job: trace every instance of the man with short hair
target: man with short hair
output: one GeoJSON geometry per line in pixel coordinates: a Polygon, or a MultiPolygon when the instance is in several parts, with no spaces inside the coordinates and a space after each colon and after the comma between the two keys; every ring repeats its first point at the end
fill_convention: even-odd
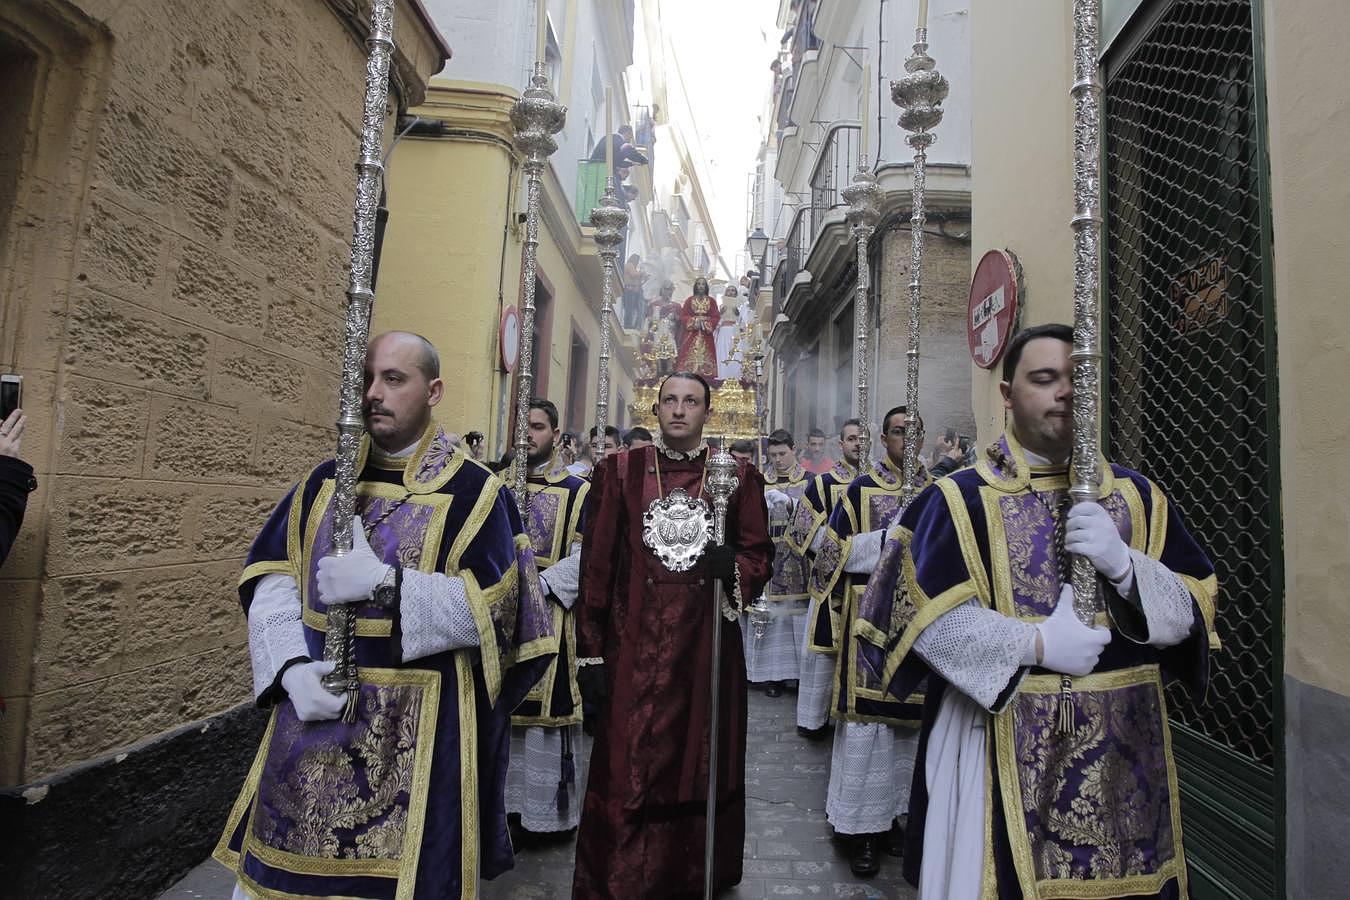
{"type": "Polygon", "coordinates": [[[747,599],[758,596],[768,578],[772,548],[767,529],[762,479],[750,465],[738,466],[738,485],[728,504],[725,545],[704,544],[700,523],[711,504],[705,481],[709,451],[702,432],[711,410],[711,388],[702,376],[684,371],[662,380],[653,412],[661,426],[655,445],[606,457],[597,468],[593,482],[582,554],[582,590],[577,615],[578,653],[584,658],[603,658],[606,697],[602,699],[575,859],[573,898],[697,897],[702,894],[713,631],[720,615],[721,653],[717,800],[714,882],[720,890],[740,882],[744,839],[746,708],[745,667],[737,618],[747,599]],[[722,609],[714,609],[714,578],[725,587],[722,609]]]}
{"type": "Polygon", "coordinates": [[[452,447],[431,413],[444,394],[436,351],[424,337],[390,331],[371,340],[365,362],[364,423],[357,463],[356,511],[350,552],[331,555],[335,461],[322,462],[279,503],[253,544],[238,589],[247,618],[255,697],[273,712],[260,749],[214,855],[237,874],[236,896],[472,896],[480,876],[491,879],[514,865],[501,789],[509,747],[509,716],[558,647],[550,615],[514,500],[499,479],[452,447]],[[324,659],[327,610],[348,603],[357,615],[353,643],[360,679],[352,723],[338,720],[346,702],[322,681],[335,667],[324,659]]]}
{"type": "Polygon", "coordinates": [[[1192,696],[1204,697],[1209,651],[1220,646],[1214,623],[1217,584],[1212,566],[1166,495],[1141,474],[1102,460],[1098,498],[1074,503],[1068,495],[1073,434],[1072,327],[1052,323],[1024,330],[1009,343],[1000,386],[1010,426],[975,464],[938,481],[914,500],[890,534],[862,603],[876,602],[880,615],[904,626],[898,633],[859,641],[860,656],[900,693],[927,677],[928,704],[921,739],[922,776],[915,778],[905,874],[923,898],[1187,896],[1187,867],[1181,842],[1179,798],[1163,686],[1184,679],[1192,696]],[[1084,556],[1097,572],[1090,626],[1079,620],[1068,578],[1072,553],[1084,556]]]}
{"type": "MultiPolygon", "coordinates": [[[[811,479],[795,509],[794,515],[784,537],[785,544],[804,559],[809,574],[816,553],[824,538],[824,529],[831,513],[859,471],[861,424],[859,419],[849,418],[841,426],[838,444],[840,457],[832,469],[811,479]]],[[[797,709],[797,730],[804,738],[817,739],[823,736],[827,728],[834,674],[834,656],[811,650],[809,626],[802,638],[801,661],[797,709]]],[[[815,621],[821,603],[811,596],[806,616],[807,624],[815,621]]]]}
{"type": "MultiPolygon", "coordinates": [[[[881,424],[885,457],[851,483],[832,512],[813,565],[810,591],[819,604],[811,635],[813,650],[835,654],[836,674],[832,710],[839,723],[835,732],[826,807],[827,818],[837,833],[852,836],[851,868],[855,874],[866,878],[879,872],[883,841],[906,812],[922,698],[883,696],[854,661],[854,628],[859,598],[876,563],[889,525],[900,512],[908,412],[904,405],[889,409],[881,424]]],[[[921,468],[914,476],[919,487],[928,482],[927,472],[921,468]]],[[[918,419],[918,448],[922,447],[922,419],[918,419]]]]}
{"type": "MultiPolygon", "coordinates": [[[[507,812],[520,817],[520,827],[531,834],[554,834],[576,828],[580,817],[580,798],[576,788],[585,781],[584,757],[579,765],[573,747],[577,736],[574,727],[582,722],[572,608],[578,595],[581,531],[589,483],[559,465],[555,450],[560,433],[557,406],[544,398],[534,398],[529,405],[527,488],[530,500],[526,530],[532,545],[541,587],[549,600],[554,632],[559,636],[558,652],[512,716],[512,750],[506,788],[507,812]]],[[[515,484],[514,471],[506,476],[507,483],[515,484]]]]}
{"type": "Polygon", "coordinates": [[[634,426],[624,435],[623,444],[626,449],[640,449],[653,443],[653,439],[650,430],[643,426],[634,426]]]}
{"type": "Polygon", "coordinates": [[[729,445],[728,452],[739,461],[744,462],[753,466],[755,463],[755,455],[756,449],[754,441],[747,439],[738,439],[729,445]]]}
{"type": "Polygon", "coordinates": [[[812,427],[808,433],[807,446],[801,454],[801,463],[811,475],[820,475],[829,471],[835,463],[825,452],[826,433],[818,427],[812,427]]]}
{"type": "Polygon", "coordinates": [[[808,485],[808,475],[795,457],[792,435],[784,429],[776,429],[767,438],[770,471],[766,477],[765,498],[769,512],[769,534],[775,545],[772,574],[761,601],[742,618],[745,635],[747,673],[750,682],[764,684],[766,697],[781,697],[788,681],[796,681],[800,673],[800,654],[805,635],[808,572],[803,554],[795,552],[784,540],[784,534],[793,517],[795,507],[808,485]]]}

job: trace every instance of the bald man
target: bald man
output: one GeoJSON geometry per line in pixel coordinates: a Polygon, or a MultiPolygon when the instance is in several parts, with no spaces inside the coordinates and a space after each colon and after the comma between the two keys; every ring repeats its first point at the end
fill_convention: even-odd
{"type": "Polygon", "coordinates": [[[513,866],[502,791],[508,759],[510,715],[558,649],[531,548],[510,494],[495,475],[457,450],[430,414],[443,395],[437,351],[424,337],[393,331],[371,340],[365,364],[364,415],[351,552],[331,555],[335,461],[325,460],[289,492],[268,519],[251,548],[238,588],[248,624],[255,697],[273,715],[215,856],[237,874],[236,897],[261,895],[473,897],[480,877],[491,878],[513,866]],[[327,609],[349,603],[357,613],[354,647],[361,680],[353,723],[340,720],[345,696],[331,692],[322,680],[335,666],[325,659],[327,609]]]}

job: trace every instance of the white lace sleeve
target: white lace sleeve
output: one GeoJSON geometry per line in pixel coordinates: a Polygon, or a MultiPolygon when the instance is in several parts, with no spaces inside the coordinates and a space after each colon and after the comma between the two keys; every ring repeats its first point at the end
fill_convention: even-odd
{"type": "Polygon", "coordinates": [[[872,572],[878,565],[885,538],[885,530],[877,530],[870,532],[854,535],[851,540],[849,556],[844,567],[845,572],[857,574],[872,572]]]}
{"type": "Polygon", "coordinates": [[[1194,608],[1192,595],[1178,577],[1163,564],[1132,548],[1130,554],[1134,564],[1135,585],[1141,608],[1147,623],[1149,645],[1159,648],[1174,646],[1187,638],[1194,623],[1194,608]]]}
{"type": "Polygon", "coordinates": [[[580,545],[573,548],[571,554],[540,573],[542,578],[546,581],[548,591],[557,598],[565,609],[571,609],[579,594],[580,562],[580,545]]]}
{"type": "Polygon", "coordinates": [[[1034,652],[1036,627],[983,607],[974,599],[941,615],[919,634],[913,649],[939,675],[985,708],[992,711],[999,698],[1034,652]]]}
{"type": "Polygon", "coordinates": [[[480,646],[479,628],[469,607],[463,578],[436,573],[425,573],[404,569],[400,597],[403,661],[408,661],[444,651],[480,646]]]}
{"type": "Polygon", "coordinates": [[[248,613],[249,646],[254,683],[255,698],[272,686],[281,667],[290,659],[308,656],[309,652],[304,638],[300,597],[297,583],[291,576],[273,573],[261,577],[256,585],[248,613]]]}

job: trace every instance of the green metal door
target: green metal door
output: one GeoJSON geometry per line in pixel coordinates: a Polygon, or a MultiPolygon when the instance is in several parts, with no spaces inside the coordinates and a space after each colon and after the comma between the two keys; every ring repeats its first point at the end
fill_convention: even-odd
{"type": "Polygon", "coordinates": [[[1218,628],[1224,647],[1212,655],[1208,696],[1194,698],[1181,688],[1168,691],[1181,781],[1184,835],[1195,897],[1265,898],[1283,895],[1283,805],[1281,667],[1282,552],[1278,508],[1278,441],[1268,187],[1258,29],[1250,0],[1159,0],[1142,4],[1106,56],[1105,145],[1107,240],[1106,254],[1109,441],[1113,458],[1148,474],[1163,486],[1214,561],[1220,584],[1218,628]]]}

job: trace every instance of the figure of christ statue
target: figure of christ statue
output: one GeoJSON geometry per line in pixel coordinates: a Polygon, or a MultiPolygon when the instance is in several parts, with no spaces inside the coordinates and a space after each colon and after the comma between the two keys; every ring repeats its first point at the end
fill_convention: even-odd
{"type": "Polygon", "coordinates": [[[676,360],[676,369],[680,371],[691,371],[710,379],[719,379],[719,374],[715,340],[715,335],[720,319],[720,311],[716,300],[710,296],[707,278],[699,277],[694,280],[692,295],[686,299],[680,314],[680,335],[679,350],[676,360]]]}

